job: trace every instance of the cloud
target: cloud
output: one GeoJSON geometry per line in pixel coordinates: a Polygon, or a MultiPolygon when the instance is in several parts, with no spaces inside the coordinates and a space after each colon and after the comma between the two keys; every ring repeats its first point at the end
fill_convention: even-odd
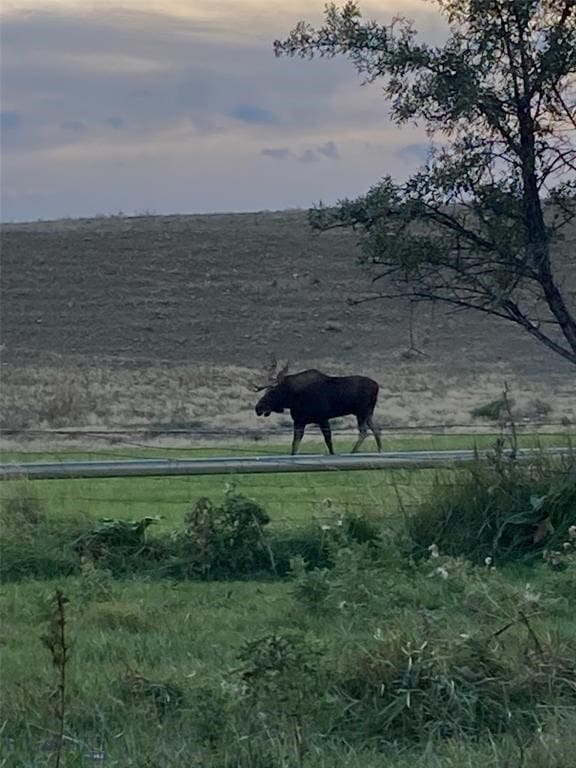
{"type": "Polygon", "coordinates": [[[302,162],[307,163],[314,162],[319,159],[316,152],[312,149],[308,148],[302,154],[298,156],[298,160],[302,162]]]}
{"type": "Polygon", "coordinates": [[[331,159],[339,159],[339,151],[334,141],[330,141],[318,146],[309,147],[298,153],[287,147],[269,148],[265,148],[260,151],[260,155],[280,159],[292,158],[304,163],[311,163],[319,160],[323,157],[331,159]]]}
{"type": "Polygon", "coordinates": [[[329,141],[323,145],[318,147],[317,148],[318,153],[328,158],[333,159],[339,159],[339,153],[336,145],[334,141],[329,141]]]}
{"type": "Polygon", "coordinates": [[[118,130],[122,129],[125,125],[124,121],[121,117],[117,116],[110,116],[105,118],[104,122],[106,125],[118,130]]]}
{"type": "Polygon", "coordinates": [[[429,159],[430,148],[429,144],[423,143],[415,143],[413,144],[409,144],[401,147],[397,153],[399,158],[404,161],[411,162],[415,160],[425,163],[429,159]]]}
{"type": "MultiPolygon", "coordinates": [[[[409,148],[425,140],[425,133],[406,126],[399,130],[387,120],[387,105],[378,86],[360,88],[360,79],[349,61],[343,58],[307,61],[273,57],[272,39],[286,35],[299,17],[308,18],[308,5],[300,0],[294,6],[275,0],[248,0],[251,8],[234,0],[196,0],[191,4],[173,0],[153,4],[159,11],[137,11],[137,0],[103,0],[88,11],[78,2],[44,2],[29,0],[27,12],[6,12],[2,21],[3,117],[3,193],[11,194],[11,216],[74,215],[120,210],[246,210],[248,199],[254,207],[309,205],[317,198],[359,195],[385,172],[406,175],[420,160],[409,148]],[[278,163],[282,163],[283,186],[277,190],[278,163]],[[49,189],[49,202],[36,193],[49,189]],[[79,196],[80,181],[91,178],[79,196]]],[[[393,15],[383,9],[378,16],[393,15]]]]}
{"type": "Polygon", "coordinates": [[[86,124],[80,120],[68,120],[63,122],[60,126],[63,131],[74,134],[80,135],[86,132],[87,128],[86,124]]]}
{"type": "Polygon", "coordinates": [[[6,130],[16,130],[20,128],[22,124],[22,116],[17,112],[8,110],[0,112],[0,127],[3,131],[6,130]]]}
{"type": "Polygon", "coordinates": [[[243,122],[257,124],[272,124],[277,122],[276,116],[270,111],[254,105],[246,104],[240,104],[233,109],[230,114],[233,118],[237,119],[243,122]]]}
{"type": "Polygon", "coordinates": [[[281,147],[279,148],[266,148],[262,149],[260,153],[262,156],[274,158],[281,159],[293,156],[292,152],[289,148],[285,147],[281,147]]]}

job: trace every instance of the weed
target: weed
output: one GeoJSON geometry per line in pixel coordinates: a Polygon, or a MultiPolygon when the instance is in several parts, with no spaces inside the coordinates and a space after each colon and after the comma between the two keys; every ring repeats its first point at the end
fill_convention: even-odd
{"type": "Polygon", "coordinates": [[[309,570],[303,557],[292,558],[291,565],[291,575],[294,581],[291,593],[295,600],[309,610],[325,613],[331,606],[330,597],[331,591],[330,572],[327,568],[309,570]]]}
{"type": "Polygon", "coordinates": [[[26,480],[13,481],[8,495],[0,501],[0,525],[5,530],[16,530],[23,526],[27,527],[36,525],[46,520],[46,511],[43,504],[31,482],[26,480]]]}
{"type": "Polygon", "coordinates": [[[182,545],[182,554],[190,573],[208,577],[219,577],[233,574],[238,575],[248,573],[260,566],[269,555],[269,550],[264,540],[263,529],[269,522],[269,517],[262,507],[254,501],[229,489],[222,503],[217,505],[207,498],[200,498],[184,517],[184,530],[180,538],[182,545]]]}
{"type": "Polygon", "coordinates": [[[78,601],[80,605],[86,605],[92,602],[106,602],[112,599],[113,591],[112,574],[109,570],[97,567],[92,557],[82,557],[80,564],[80,576],[78,590],[78,601]]]}
{"type": "Polygon", "coordinates": [[[245,642],[238,655],[241,665],[240,678],[245,687],[245,699],[251,710],[254,726],[264,731],[271,742],[288,738],[293,742],[297,765],[301,765],[307,748],[305,737],[311,723],[319,716],[323,701],[323,691],[326,686],[322,645],[316,640],[294,631],[287,631],[280,633],[266,634],[256,639],[245,642]]]}
{"type": "Polygon", "coordinates": [[[57,723],[57,738],[55,748],[56,757],[55,762],[56,768],[60,767],[64,743],[64,734],[66,715],[67,677],[67,668],[70,656],[70,649],[66,629],[66,616],[65,605],[69,602],[61,590],[56,590],[53,599],[53,603],[48,631],[41,639],[50,652],[53,664],[57,673],[57,686],[53,696],[54,715],[57,723]]]}
{"type": "Polygon", "coordinates": [[[91,532],[90,532],[78,542],[78,547],[95,557],[100,557],[110,550],[119,550],[123,553],[132,554],[139,551],[146,544],[145,533],[147,528],[159,521],[159,517],[146,517],[139,520],[122,520],[107,518],[101,518],[91,532]]]}
{"type": "Polygon", "coordinates": [[[144,703],[150,705],[158,718],[162,720],[167,716],[176,712],[181,709],[184,703],[184,694],[180,686],[173,682],[167,681],[151,680],[138,672],[130,670],[119,680],[117,686],[120,697],[130,703],[144,703]]]}
{"type": "Polygon", "coordinates": [[[543,549],[558,548],[566,538],[569,526],[573,524],[576,505],[576,467],[573,462],[559,462],[543,458],[535,463],[504,462],[497,457],[491,462],[480,462],[459,472],[447,484],[438,476],[428,498],[422,502],[408,519],[407,528],[413,554],[423,556],[431,545],[436,544],[443,553],[468,557],[477,563],[483,563],[488,556],[496,565],[519,558],[535,559],[541,556],[543,549]]]}
{"type": "Polygon", "coordinates": [[[483,405],[476,407],[470,411],[470,414],[473,419],[482,419],[492,421],[499,422],[506,413],[507,407],[504,398],[499,398],[483,405]]]}

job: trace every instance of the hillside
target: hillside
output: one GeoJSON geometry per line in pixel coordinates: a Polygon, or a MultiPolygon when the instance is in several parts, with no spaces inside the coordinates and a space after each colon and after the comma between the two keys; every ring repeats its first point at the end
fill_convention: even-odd
{"type": "MultiPolygon", "coordinates": [[[[313,365],[336,371],[356,370],[377,376],[383,388],[379,410],[390,423],[453,423],[467,418],[469,407],[495,394],[508,378],[523,403],[543,398],[554,407],[554,417],[574,417],[574,368],[508,324],[470,313],[447,314],[439,307],[421,306],[415,316],[415,342],[425,355],[408,357],[408,307],[404,302],[374,301],[351,307],[346,300],[370,289],[369,277],[358,264],[355,235],[338,231],[318,236],[309,230],[303,212],[226,215],[107,218],[3,225],[2,231],[2,298],[1,321],[3,400],[12,421],[30,424],[150,422],[201,419],[202,423],[260,426],[250,412],[253,397],[244,384],[271,351],[292,361],[296,369],[313,365]],[[45,415],[37,402],[58,398],[63,387],[76,389],[67,399],[91,401],[70,414],[45,415]],[[219,407],[205,407],[219,386],[219,407]]],[[[576,231],[573,226],[564,244],[565,254],[573,253],[576,231]]]]}

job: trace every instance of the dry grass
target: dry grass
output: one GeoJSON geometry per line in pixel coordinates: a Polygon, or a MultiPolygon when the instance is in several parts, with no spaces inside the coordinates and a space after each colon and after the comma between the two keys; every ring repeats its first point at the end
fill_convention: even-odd
{"type": "MultiPolygon", "coordinates": [[[[201,438],[221,438],[231,431],[239,438],[281,431],[288,438],[291,432],[289,414],[259,420],[253,412],[257,396],[248,388],[257,371],[237,366],[200,365],[167,367],[142,367],[137,370],[98,366],[87,370],[51,367],[11,367],[5,371],[0,397],[1,423],[5,448],[20,437],[5,431],[65,429],[145,429],[166,435],[170,430],[189,430],[201,438]]],[[[414,368],[404,362],[390,371],[369,368],[367,372],[382,382],[376,417],[385,429],[467,426],[475,432],[488,427],[470,417],[473,409],[498,397],[506,379],[514,396],[519,423],[535,428],[544,423],[571,425],[576,424],[576,403],[570,391],[560,383],[551,393],[550,381],[524,382],[501,364],[494,372],[476,376],[441,376],[433,366],[414,368]],[[546,403],[551,410],[544,414],[546,403]]],[[[353,366],[340,366],[326,360],[322,367],[329,372],[350,372],[353,366]]],[[[355,429],[354,418],[335,422],[335,429],[355,429]]]]}
{"type": "MultiPolygon", "coordinates": [[[[470,410],[499,397],[505,380],[509,382],[520,420],[575,423],[574,368],[509,325],[472,314],[446,315],[424,306],[415,315],[415,342],[425,355],[408,356],[408,307],[402,302],[371,302],[351,308],[346,300],[370,288],[368,277],[357,263],[358,249],[352,232],[314,236],[301,212],[234,215],[116,218],[9,225],[2,227],[2,386],[0,392],[1,423],[4,431],[46,428],[154,426],[208,430],[256,430],[264,434],[287,423],[287,416],[258,421],[253,412],[255,397],[245,384],[273,349],[280,358],[291,358],[294,368],[318,367],[333,373],[365,373],[382,384],[377,415],[384,428],[471,424],[470,410]]],[[[567,232],[559,261],[572,251],[576,229],[567,232]]]]}

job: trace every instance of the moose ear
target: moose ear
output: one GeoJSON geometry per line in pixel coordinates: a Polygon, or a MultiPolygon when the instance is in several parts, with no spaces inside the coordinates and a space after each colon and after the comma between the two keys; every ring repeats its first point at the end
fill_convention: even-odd
{"type": "Polygon", "coordinates": [[[284,379],[288,372],[290,365],[289,361],[288,361],[277,374],[277,379],[278,383],[281,383],[283,379],[284,379]]]}

